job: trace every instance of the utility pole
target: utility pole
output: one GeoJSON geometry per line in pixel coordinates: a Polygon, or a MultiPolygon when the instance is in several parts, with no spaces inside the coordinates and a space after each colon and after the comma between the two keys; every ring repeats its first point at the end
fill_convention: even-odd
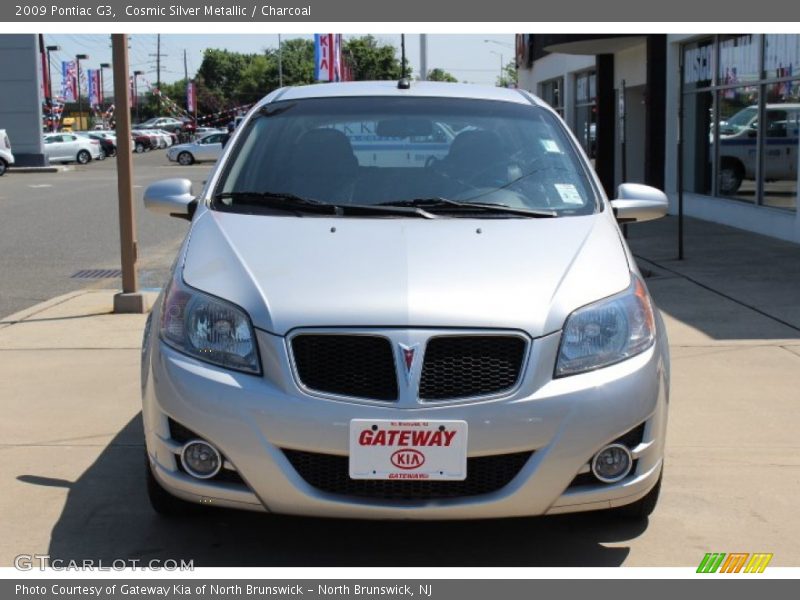
{"type": "Polygon", "coordinates": [[[158,108],[157,112],[160,116],[161,112],[161,85],[160,78],[161,66],[160,58],[161,60],[160,42],[161,34],[157,34],[157,54],[156,58],[157,68],[157,90],[158,94],[157,99],[157,104],[158,108]]]}
{"type": "Polygon", "coordinates": [[[161,58],[169,55],[163,54],[160,49],[161,47],[161,34],[157,34],[157,52],[154,54],[150,53],[149,56],[156,58],[156,80],[157,102],[157,111],[160,115],[162,106],[161,87],[161,58]]]}
{"type": "Polygon", "coordinates": [[[189,79],[188,78],[187,55],[186,48],[185,50],[184,48],[183,56],[184,70],[185,80],[188,84],[189,79]]]}

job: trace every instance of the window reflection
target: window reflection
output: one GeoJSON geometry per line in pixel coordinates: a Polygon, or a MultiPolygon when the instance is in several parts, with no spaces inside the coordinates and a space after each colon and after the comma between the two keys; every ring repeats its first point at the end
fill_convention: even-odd
{"type": "Polygon", "coordinates": [[[797,199],[798,147],[798,129],[800,129],[800,81],[787,81],[766,85],[766,98],[764,134],[763,181],[763,205],[781,208],[795,208],[797,199]]]}
{"type": "Polygon", "coordinates": [[[758,119],[758,86],[723,89],[719,93],[719,121],[718,125],[720,150],[717,186],[720,195],[750,202],[755,201],[757,191],[755,181],[757,167],[758,119]]]}

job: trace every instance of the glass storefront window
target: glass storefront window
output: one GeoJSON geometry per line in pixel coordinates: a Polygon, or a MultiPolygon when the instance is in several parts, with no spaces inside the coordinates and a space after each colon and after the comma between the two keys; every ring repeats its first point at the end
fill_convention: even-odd
{"type": "Polygon", "coordinates": [[[758,86],[747,86],[738,88],[727,88],[719,91],[719,120],[717,128],[719,139],[719,164],[717,174],[717,190],[719,195],[755,203],[757,195],[756,177],[758,157],[758,86]]]}
{"type": "Polygon", "coordinates": [[[712,170],[714,159],[712,140],[713,106],[713,96],[712,92],[684,94],[684,117],[683,128],[684,132],[683,155],[683,181],[684,189],[691,192],[708,195],[712,193],[712,170]]]}
{"type": "Polygon", "coordinates": [[[684,189],[691,192],[727,198],[780,209],[797,210],[800,149],[800,35],[757,35],[717,36],[687,44],[682,48],[684,62],[683,89],[684,189]]]}
{"type": "Polygon", "coordinates": [[[798,144],[800,125],[800,80],[771,83],[765,86],[765,121],[763,129],[764,143],[762,170],[763,190],[762,203],[767,206],[788,209],[796,208],[798,187],[797,183],[798,173],[798,144]]]}
{"type": "Polygon", "coordinates": [[[596,73],[592,71],[576,75],[575,125],[574,130],[576,136],[589,157],[594,160],[596,152],[596,73]]]}
{"type": "Polygon", "coordinates": [[[559,115],[563,116],[564,112],[563,99],[563,77],[551,80],[540,83],[540,97],[552,107],[559,115]]]}
{"type": "Polygon", "coordinates": [[[760,71],[759,62],[758,36],[750,34],[735,36],[724,36],[720,37],[719,53],[718,84],[723,85],[739,84],[759,79],[760,71]]]}
{"type": "Polygon", "coordinates": [[[764,59],[764,76],[768,79],[800,75],[800,35],[767,34],[765,38],[764,59]]]}
{"type": "Polygon", "coordinates": [[[689,90],[708,87],[712,85],[713,66],[713,40],[709,39],[692,43],[685,46],[683,51],[684,77],[684,90],[689,90]]]}

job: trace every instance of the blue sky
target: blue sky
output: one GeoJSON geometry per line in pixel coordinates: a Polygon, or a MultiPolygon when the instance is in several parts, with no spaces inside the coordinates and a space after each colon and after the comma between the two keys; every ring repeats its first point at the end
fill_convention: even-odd
{"type": "MultiPolygon", "coordinates": [[[[513,34],[428,34],[428,68],[445,68],[461,81],[493,85],[500,71],[501,54],[504,62],[513,59],[513,34]]],[[[190,78],[200,65],[204,48],[222,48],[243,52],[259,52],[266,48],[277,48],[278,34],[249,35],[243,34],[205,34],[199,35],[161,34],[161,53],[168,55],[162,58],[162,81],[169,82],[184,78],[183,51],[186,50],[190,78]]],[[[52,53],[54,80],[58,80],[56,73],[61,60],[66,60],[77,54],[88,54],[90,58],[81,64],[86,69],[96,68],[103,62],[112,62],[109,35],[79,34],[45,34],[45,44],[61,46],[61,51],[52,53]]],[[[135,34],[130,36],[130,69],[145,71],[150,82],[155,80],[156,34],[135,34]]],[[[419,34],[406,34],[407,56],[416,74],[419,74],[419,34]]],[[[381,40],[396,46],[399,54],[400,34],[374,34],[381,40]]],[[[110,93],[112,84],[111,73],[107,70],[105,86],[110,93]]],[[[313,34],[305,35],[289,34],[284,39],[299,37],[312,38],[313,34]]]]}

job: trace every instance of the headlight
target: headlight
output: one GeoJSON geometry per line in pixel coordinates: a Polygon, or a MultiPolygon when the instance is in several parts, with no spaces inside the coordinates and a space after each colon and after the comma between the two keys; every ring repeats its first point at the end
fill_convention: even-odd
{"type": "Polygon", "coordinates": [[[198,359],[230,369],[256,374],[261,372],[254,332],[247,314],[235,305],[187,287],[179,280],[180,276],[176,275],[171,282],[163,300],[160,322],[160,337],[167,344],[177,350],[198,359]]]}
{"type": "Polygon", "coordinates": [[[655,321],[652,303],[644,285],[637,276],[632,274],[631,286],[621,293],[576,310],[567,319],[562,335],[555,373],[556,377],[571,375],[611,365],[643,352],[653,344],[655,337],[655,321]]]}

